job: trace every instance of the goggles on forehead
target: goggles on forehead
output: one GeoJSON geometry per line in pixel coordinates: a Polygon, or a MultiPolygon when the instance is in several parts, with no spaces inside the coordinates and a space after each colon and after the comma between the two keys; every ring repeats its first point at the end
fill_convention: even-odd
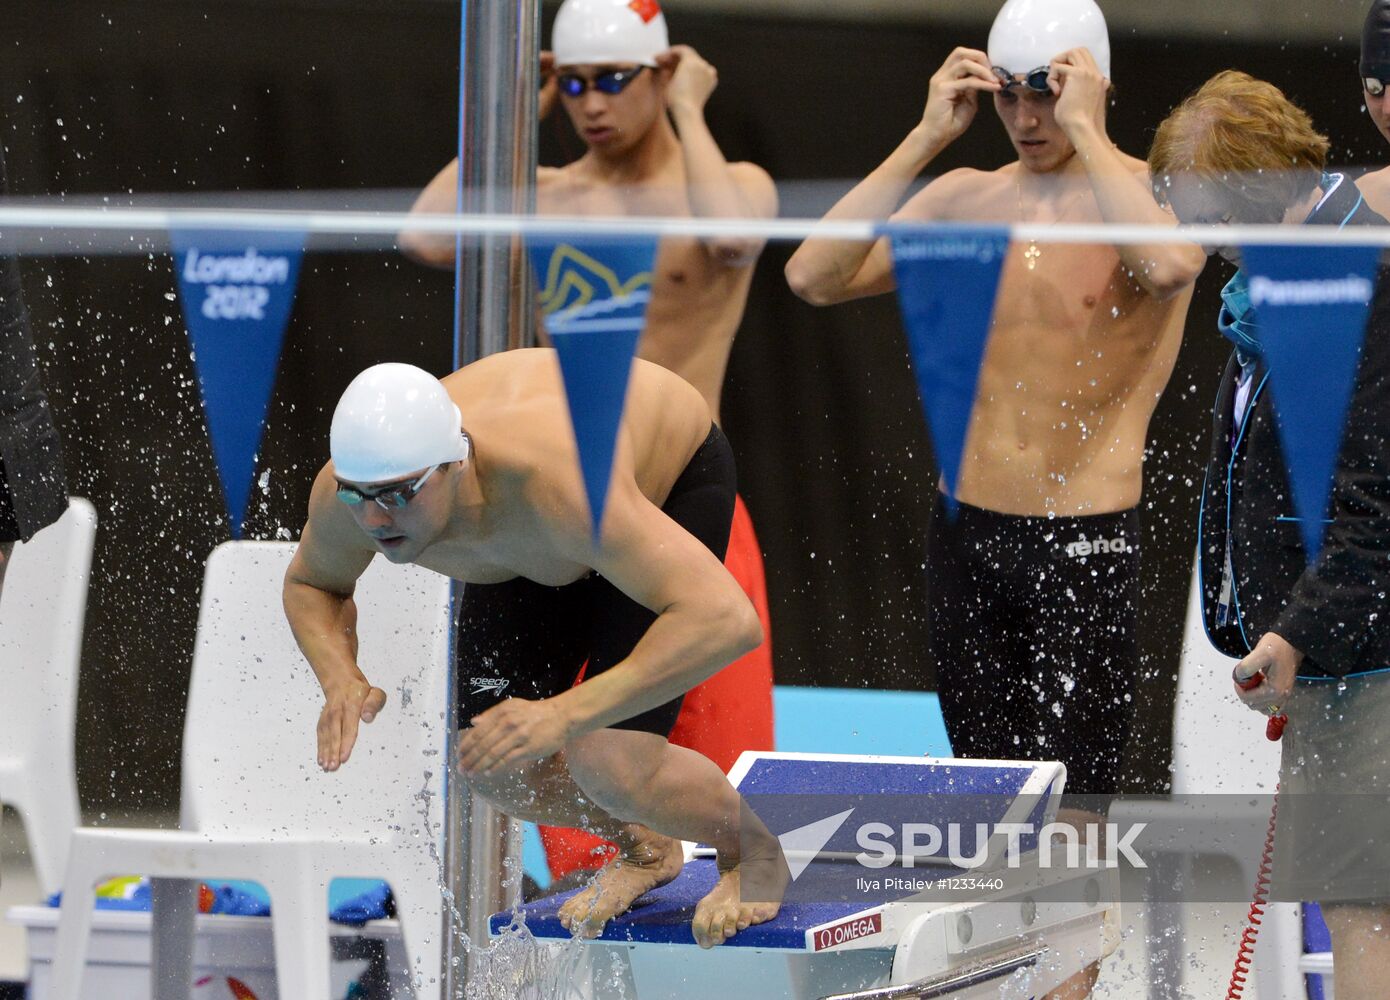
{"type": "Polygon", "coordinates": [[[1372,76],[1364,76],[1362,79],[1363,88],[1367,94],[1373,97],[1380,97],[1384,92],[1386,88],[1385,80],[1372,76]]]}
{"type": "Polygon", "coordinates": [[[631,69],[615,69],[596,74],[592,81],[573,73],[562,73],[557,78],[560,89],[568,97],[578,97],[586,93],[590,86],[602,93],[611,96],[619,94],[647,67],[639,65],[631,69]]]}
{"type": "Polygon", "coordinates": [[[1025,73],[1016,75],[998,66],[991,68],[1006,92],[1020,86],[1036,93],[1043,94],[1050,93],[1051,89],[1048,82],[1050,71],[1050,66],[1040,66],[1025,73]]]}

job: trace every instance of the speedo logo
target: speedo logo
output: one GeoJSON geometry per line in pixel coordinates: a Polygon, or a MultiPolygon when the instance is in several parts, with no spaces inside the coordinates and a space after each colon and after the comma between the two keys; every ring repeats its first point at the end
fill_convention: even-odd
{"type": "Polygon", "coordinates": [[[470,677],[469,682],[474,694],[485,693],[500,694],[506,689],[510,682],[509,678],[470,677]]]}
{"type": "Polygon", "coordinates": [[[1262,276],[1252,277],[1249,286],[1250,300],[1255,307],[1266,304],[1277,306],[1300,305],[1320,305],[1344,303],[1365,304],[1370,301],[1374,288],[1370,280],[1362,276],[1351,274],[1342,279],[1277,280],[1262,276]]]}
{"type": "Polygon", "coordinates": [[[1093,555],[1111,553],[1122,554],[1132,551],[1123,535],[1110,539],[1081,540],[1070,543],[1066,546],[1066,553],[1068,557],[1079,558],[1093,555]]]}

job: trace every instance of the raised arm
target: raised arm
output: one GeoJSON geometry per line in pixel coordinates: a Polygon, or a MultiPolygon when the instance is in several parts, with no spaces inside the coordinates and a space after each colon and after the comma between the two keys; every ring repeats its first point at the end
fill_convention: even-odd
{"type": "MultiPolygon", "coordinates": [[[[457,240],[454,234],[405,229],[397,235],[397,244],[403,253],[415,261],[430,266],[445,269],[454,267],[457,240]]],[[[441,170],[426,186],[417,197],[410,210],[411,215],[450,214],[457,212],[459,163],[456,157],[441,170]]]]}
{"type": "MultiPolygon", "coordinates": [[[[776,187],[766,172],[752,163],[728,163],[709,130],[704,115],[704,108],[717,83],[717,72],[690,46],[679,45],[658,57],[658,63],[672,74],[666,90],[667,107],[680,140],[691,212],[696,218],[758,219],[775,217],[777,210],[776,187]]],[[[766,240],[756,237],[719,236],[706,239],[702,243],[716,259],[732,268],[754,264],[766,240]]]]}
{"type": "MultiPolygon", "coordinates": [[[[1056,123],[1067,134],[1088,174],[1102,217],[1107,223],[1176,226],[1172,213],[1156,203],[1146,172],[1122,154],[1109,139],[1103,120],[1107,85],[1090,51],[1080,48],[1065,52],[1052,62],[1052,85],[1059,96],[1055,108],[1056,123]]],[[[1116,251],[1137,282],[1153,297],[1165,301],[1192,285],[1206,263],[1206,255],[1199,245],[1185,243],[1116,244],[1116,251]]]]}
{"type": "Polygon", "coordinates": [[[360,540],[361,534],[333,494],[335,483],[325,468],[317,477],[311,498],[309,519],[285,577],[282,600],[286,615],[296,640],[324,690],[325,704],[317,728],[318,764],[331,772],[348,759],[356,740],[359,721],[371,722],[387,701],[384,692],[369,683],[357,664],[356,606],[352,598],[355,584],[372,559],[374,553],[360,540]]]}
{"type": "MultiPolygon", "coordinates": [[[[421,232],[417,230],[406,229],[397,234],[397,244],[403,253],[419,263],[443,269],[453,268],[455,261],[457,239],[453,234],[421,232]]],[[[452,214],[458,212],[458,161],[456,157],[435,175],[417,197],[410,210],[410,214],[452,214]]],[[[555,74],[553,53],[544,50],[540,54],[540,90],[538,100],[538,121],[544,121],[552,111],[558,99],[557,79],[555,74]]]]}
{"type": "MultiPolygon", "coordinates": [[[[883,163],[839,201],[825,217],[825,221],[883,220],[892,215],[912,181],[952,142],[968,128],[977,111],[980,92],[996,93],[1001,86],[990,68],[987,55],[979,50],[956,48],[932,78],[922,119],[883,163]]],[[[872,242],[830,239],[813,235],[801,244],[784,269],[790,287],[800,297],[815,305],[826,305],[890,291],[894,287],[891,259],[885,239],[872,242]]]]}

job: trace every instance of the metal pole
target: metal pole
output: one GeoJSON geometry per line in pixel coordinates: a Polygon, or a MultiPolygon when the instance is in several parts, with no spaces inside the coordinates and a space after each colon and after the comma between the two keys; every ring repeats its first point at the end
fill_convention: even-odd
{"type": "MultiPolygon", "coordinates": [[[[460,86],[460,211],[506,214],[534,212],[539,61],[539,0],[463,0],[460,86]]],[[[446,876],[464,926],[456,929],[446,906],[442,978],[444,998],[463,997],[463,984],[473,966],[456,931],[465,931],[475,947],[487,940],[489,915],[516,903],[520,888],[519,827],[483,801],[473,798],[455,769],[458,720],[456,692],[460,682],[455,665],[450,680],[444,853],[446,876]],[[511,885],[504,889],[502,880],[509,874],[511,885]]],[[[486,236],[457,243],[455,361],[458,367],[508,347],[534,344],[534,301],[520,241],[509,236],[486,236]]]]}

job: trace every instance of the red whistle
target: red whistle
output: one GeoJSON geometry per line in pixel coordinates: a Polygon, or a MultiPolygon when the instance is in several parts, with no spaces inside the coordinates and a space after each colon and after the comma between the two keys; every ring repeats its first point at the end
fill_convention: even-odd
{"type": "MultiPolygon", "coordinates": [[[[1277,742],[1281,739],[1289,718],[1285,713],[1281,712],[1268,718],[1266,729],[1266,738],[1272,742],[1277,742]]],[[[1258,671],[1243,679],[1233,669],[1233,681],[1243,690],[1248,691],[1257,687],[1264,682],[1265,678],[1263,671],[1258,671]]]]}
{"type": "Polygon", "coordinates": [[[1233,680],[1235,684],[1243,690],[1248,691],[1257,687],[1264,682],[1265,678],[1264,672],[1258,670],[1244,679],[1233,669],[1233,680]]]}

